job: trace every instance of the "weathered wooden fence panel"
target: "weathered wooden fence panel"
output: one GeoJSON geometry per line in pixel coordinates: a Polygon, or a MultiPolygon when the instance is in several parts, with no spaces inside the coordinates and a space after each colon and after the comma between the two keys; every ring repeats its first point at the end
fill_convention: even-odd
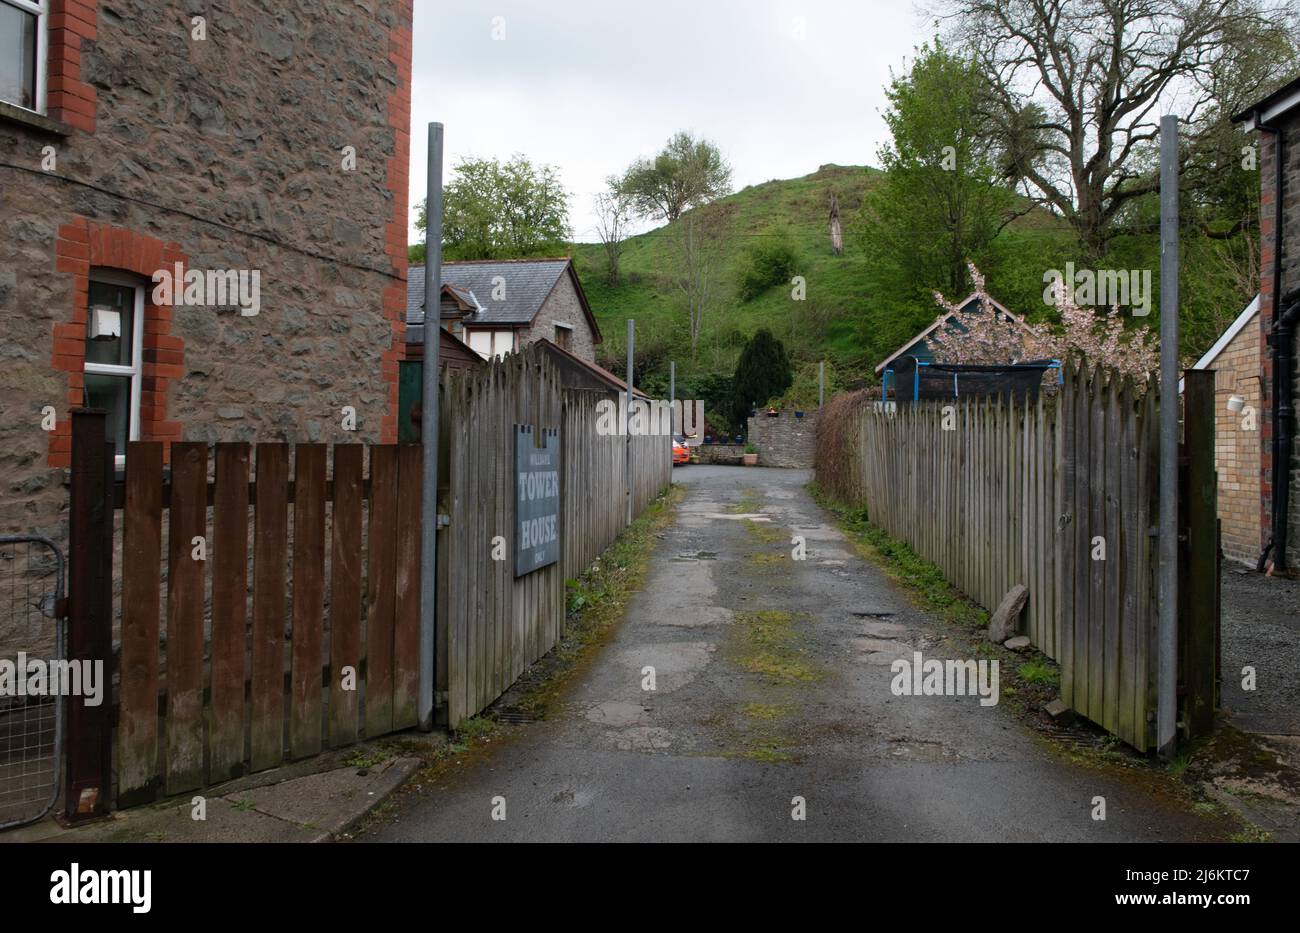
{"type": "MultiPolygon", "coordinates": [[[[439,553],[446,555],[445,568],[439,567],[441,589],[436,651],[448,661],[437,668],[438,690],[446,694],[448,724],[454,727],[495,701],[532,663],[552,649],[562,635],[566,579],[577,577],[625,529],[627,504],[625,477],[627,435],[598,433],[601,401],[618,403],[612,394],[562,388],[557,370],[544,354],[526,351],[491,363],[486,369],[443,372],[441,422],[450,427],[445,436],[446,468],[439,500],[451,523],[440,538],[439,553]],[[559,428],[561,456],[561,541],[559,562],[515,578],[514,425],[533,425],[533,438],[539,443],[544,429],[559,428]]],[[[668,436],[633,436],[633,515],[639,513],[671,480],[671,445],[668,436]]]]}
{"type": "Polygon", "coordinates": [[[248,444],[217,444],[214,476],[209,479],[207,444],[172,443],[170,480],[163,476],[163,445],[154,441],[129,444],[125,482],[115,499],[124,510],[122,651],[118,746],[118,804],[124,806],[216,783],[341,745],[414,724],[418,650],[420,449],[415,445],[371,447],[371,479],[364,478],[365,446],[335,446],[331,479],[325,445],[257,444],[253,482],[248,444]],[[161,580],[167,580],[166,641],[160,639],[161,580]],[[211,598],[204,599],[211,570],[211,598]]]}
{"type": "Polygon", "coordinates": [[[1065,366],[1061,390],[1052,400],[970,399],[887,406],[862,403],[842,426],[834,455],[851,461],[838,467],[819,455],[818,480],[842,501],[865,507],[872,523],[907,542],[975,602],[992,610],[1014,584],[1024,583],[1030,594],[1021,625],[1035,646],[1061,665],[1063,699],[1074,709],[1141,750],[1151,745],[1147,714],[1154,710],[1155,673],[1150,646],[1156,624],[1153,576],[1156,556],[1149,526],[1155,520],[1156,402],[1154,389],[1138,401],[1135,389],[1115,376],[1065,366]]]}

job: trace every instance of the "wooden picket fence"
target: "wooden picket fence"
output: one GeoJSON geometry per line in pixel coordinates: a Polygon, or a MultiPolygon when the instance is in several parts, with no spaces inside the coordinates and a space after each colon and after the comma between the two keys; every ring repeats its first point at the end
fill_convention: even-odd
{"type": "MultiPolygon", "coordinates": [[[[440,413],[447,468],[441,478],[440,511],[445,508],[450,522],[439,538],[439,618],[436,638],[437,690],[445,694],[447,723],[453,728],[485,708],[510,687],[529,665],[545,654],[559,641],[564,621],[566,579],[577,577],[626,527],[625,463],[627,437],[597,434],[598,403],[616,400],[612,394],[562,388],[559,372],[541,348],[531,348],[476,369],[443,372],[440,413]],[[559,562],[516,578],[512,559],[493,559],[493,539],[500,535],[512,549],[515,518],[512,478],[515,424],[532,424],[536,438],[547,428],[559,428],[562,457],[561,553],[559,562]]],[[[633,437],[633,514],[638,513],[671,482],[671,442],[666,436],[633,437]]]]}
{"type": "Polygon", "coordinates": [[[865,508],[870,522],[909,544],[975,602],[992,610],[1016,583],[1030,590],[1022,625],[1034,646],[1060,664],[1064,702],[1140,750],[1149,748],[1153,735],[1147,722],[1155,707],[1154,641],[1157,622],[1154,580],[1155,539],[1149,532],[1157,519],[1157,401],[1154,389],[1138,396],[1133,386],[1098,369],[1088,372],[1067,364],[1057,397],[1026,404],[999,398],[941,400],[886,407],[860,398],[819,425],[817,480],[841,501],[865,508]]]}
{"type": "Polygon", "coordinates": [[[170,477],[164,474],[162,444],[136,441],[128,445],[124,486],[116,504],[123,510],[120,679],[116,758],[119,807],[195,789],[416,724],[422,447],[418,445],[385,446],[335,445],[331,464],[324,444],[256,444],[254,461],[248,443],[217,443],[210,476],[208,444],[172,443],[170,477]]]}

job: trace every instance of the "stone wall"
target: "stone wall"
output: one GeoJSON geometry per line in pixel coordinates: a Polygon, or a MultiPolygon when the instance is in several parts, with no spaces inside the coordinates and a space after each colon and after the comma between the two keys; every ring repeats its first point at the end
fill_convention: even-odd
{"type": "Polygon", "coordinates": [[[745,449],[745,445],[723,444],[703,444],[690,447],[691,452],[698,456],[698,462],[702,464],[716,464],[733,465],[742,463],[742,459],[745,449]]]}
{"type": "Polygon", "coordinates": [[[1226,558],[1255,565],[1260,551],[1260,470],[1259,421],[1262,404],[1260,385],[1260,337],[1257,321],[1251,320],[1209,365],[1215,372],[1216,451],[1215,464],[1218,475],[1218,513],[1221,520],[1223,552],[1226,558]],[[1243,410],[1235,413],[1228,408],[1229,399],[1235,394],[1244,400],[1243,410]]]}
{"type": "Polygon", "coordinates": [[[521,348],[530,344],[543,337],[557,344],[555,321],[571,324],[569,351],[585,361],[596,363],[594,336],[582,306],[577,290],[569,273],[565,272],[560,278],[551,294],[538,312],[532,324],[521,331],[517,345],[521,348]]]}
{"type": "Polygon", "coordinates": [[[260,313],[247,317],[230,308],[156,305],[147,286],[140,415],[142,440],[391,441],[396,437],[397,365],[403,354],[410,104],[411,0],[225,0],[220,6],[184,0],[79,2],[79,64],[92,116],[73,125],[0,116],[0,313],[7,327],[0,353],[0,385],[6,416],[0,424],[0,533],[38,531],[65,543],[69,408],[81,403],[88,280],[97,266],[128,273],[146,285],[153,271],[180,261],[186,270],[244,269],[260,273],[260,313]],[[191,37],[191,16],[206,16],[206,40],[191,37]],[[342,407],[356,408],[356,432],[342,430],[342,407]],[[48,405],[57,411],[55,431],[42,431],[42,410],[48,405]],[[343,166],[348,146],[355,149],[355,169],[343,166]]]}
{"type": "Polygon", "coordinates": [[[800,418],[796,418],[793,411],[783,411],[773,418],[761,412],[756,416],[748,419],[746,440],[757,447],[759,455],[759,465],[777,467],[811,469],[813,465],[815,440],[816,410],[809,410],[800,418]]]}

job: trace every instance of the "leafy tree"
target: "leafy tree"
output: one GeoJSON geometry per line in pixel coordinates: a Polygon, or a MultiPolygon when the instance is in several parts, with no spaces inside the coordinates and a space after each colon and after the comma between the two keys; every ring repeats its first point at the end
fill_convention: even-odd
{"type": "Polygon", "coordinates": [[[985,83],[976,68],[951,54],[938,42],[921,46],[909,73],[894,76],[885,91],[890,105],[884,116],[893,140],[877,153],[886,174],[864,201],[865,240],[868,256],[898,296],[916,299],[937,287],[956,291],[965,281],[967,256],[987,265],[992,243],[1012,219],[1026,212],[1029,205],[1004,183],[1006,152],[991,143],[988,122],[980,115],[985,83]]]}
{"type": "MultiPolygon", "coordinates": [[[[535,166],[525,155],[517,154],[507,162],[491,159],[463,159],[456,167],[444,191],[443,243],[444,257],[449,260],[524,258],[562,253],[570,236],[567,196],[554,166],[535,166]]],[[[416,228],[423,232],[427,226],[426,203],[417,204],[416,228]]]]}
{"type": "Polygon", "coordinates": [[[765,404],[771,399],[782,394],[793,384],[793,370],[784,345],[768,329],[764,328],[757,331],[742,350],[733,379],[733,417],[736,423],[742,424],[749,411],[756,406],[765,404]]]}
{"type": "Polygon", "coordinates": [[[626,171],[618,187],[631,198],[635,210],[640,216],[675,221],[689,208],[702,206],[730,193],[731,170],[717,146],[706,139],[695,139],[691,133],[682,130],[671,137],[665,147],[652,159],[638,159],[626,171]]]}

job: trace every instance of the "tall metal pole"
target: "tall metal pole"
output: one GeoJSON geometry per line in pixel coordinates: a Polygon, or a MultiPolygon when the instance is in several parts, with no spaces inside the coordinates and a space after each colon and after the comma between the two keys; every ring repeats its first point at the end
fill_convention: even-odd
{"type": "Polygon", "coordinates": [[[631,424],[632,416],[633,392],[634,323],[634,319],[627,319],[626,393],[627,399],[627,414],[625,460],[626,504],[626,521],[629,526],[632,519],[632,499],[633,471],[631,424]]]}
{"type": "Polygon", "coordinates": [[[1178,353],[1179,331],[1179,200],[1178,117],[1171,115],[1161,117],[1160,136],[1161,302],[1160,338],[1161,350],[1159,568],[1157,750],[1162,757],[1172,756],[1176,735],[1176,702],[1178,606],[1178,478],[1179,364],[1178,353]]]}
{"type": "Polygon", "coordinates": [[[431,122],[428,126],[427,212],[424,296],[424,359],[422,377],[422,412],[423,474],[422,478],[420,630],[418,716],[421,729],[431,730],[434,724],[436,599],[437,566],[436,541],[438,526],[437,493],[438,489],[441,254],[443,218],[443,124],[431,122]]]}

